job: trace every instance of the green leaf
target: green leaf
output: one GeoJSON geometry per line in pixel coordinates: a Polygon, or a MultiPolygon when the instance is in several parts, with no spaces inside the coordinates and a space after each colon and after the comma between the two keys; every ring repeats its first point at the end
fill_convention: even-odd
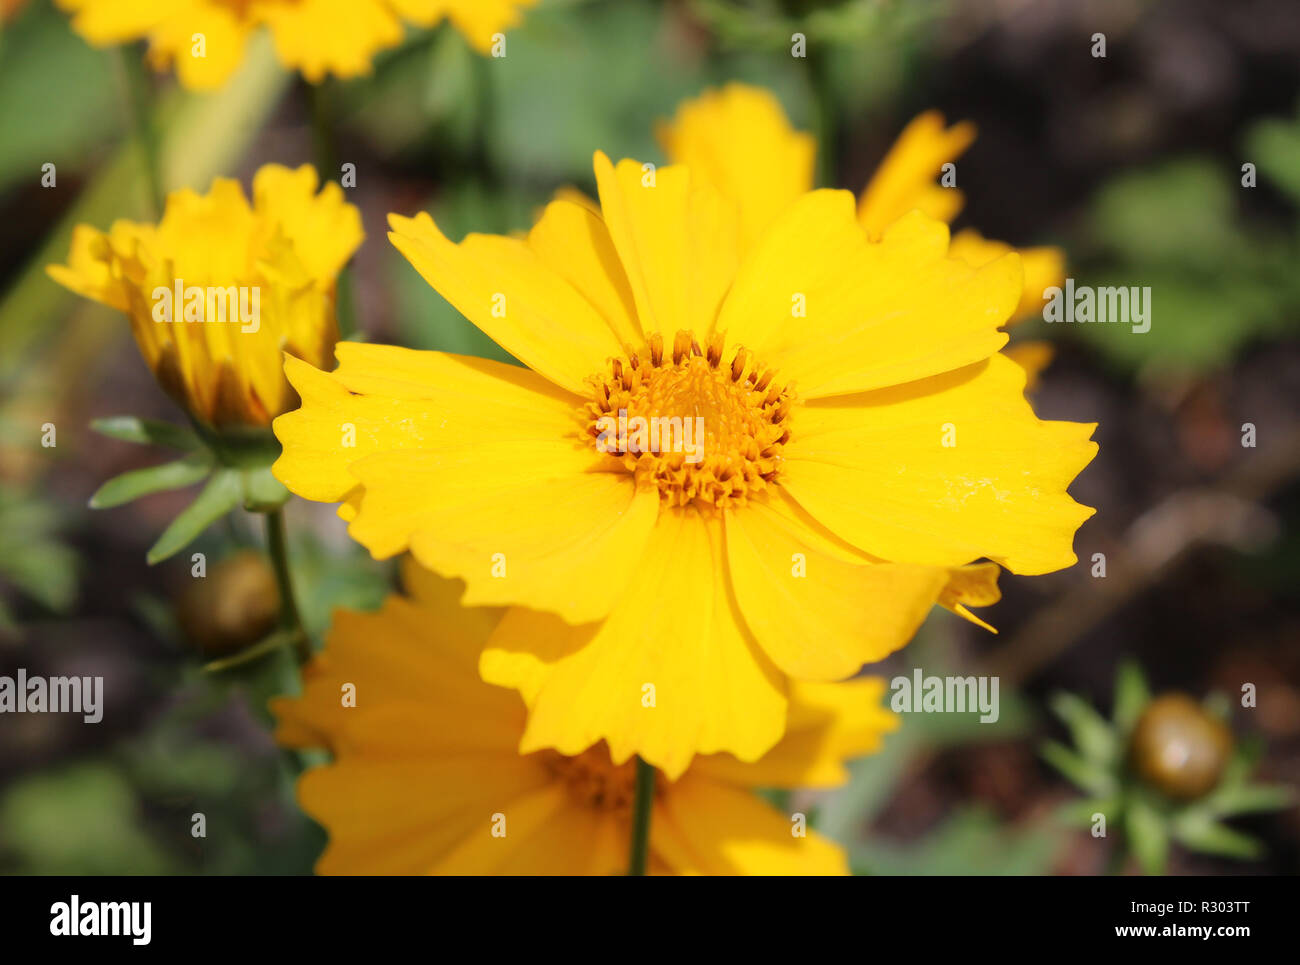
{"type": "Polygon", "coordinates": [[[221,470],[214,474],[195,500],[174,519],[147,554],[147,562],[152,565],[168,558],[186,546],[209,526],[240,504],[242,497],[242,487],[239,473],[231,470],[221,470]]]}
{"type": "Polygon", "coordinates": [[[152,493],[183,488],[194,484],[209,476],[213,464],[211,455],[204,451],[191,454],[180,460],[124,473],[105,482],[90,499],[89,506],[94,509],[107,509],[125,504],[152,493]]]}
{"type": "Polygon", "coordinates": [[[1047,874],[1060,844],[1060,835],[1042,822],[1013,828],[1001,824],[986,808],[959,808],[953,816],[916,842],[904,846],[873,836],[851,850],[851,864],[855,872],[888,875],[908,875],[979,876],[1002,875],[1029,876],[1047,874]]]}
{"type": "Polygon", "coordinates": [[[175,872],[166,853],[150,836],[141,822],[141,805],[127,777],[107,763],[89,762],[32,774],[13,784],[0,799],[0,825],[5,828],[6,847],[14,852],[13,869],[21,873],[68,875],[142,874],[149,875],[175,872]]]}
{"type": "Polygon", "coordinates": [[[1292,790],[1286,786],[1255,784],[1236,784],[1221,787],[1203,801],[1201,806],[1218,816],[1225,816],[1281,810],[1293,805],[1296,799],[1292,790]]]}
{"type": "Polygon", "coordinates": [[[1132,800],[1125,813],[1125,827],[1129,847],[1145,874],[1157,876],[1166,874],[1169,845],[1169,836],[1162,816],[1152,805],[1141,799],[1132,800]]]}
{"type": "Polygon", "coordinates": [[[198,450],[203,445],[197,434],[188,428],[157,420],[139,418],[132,416],[114,416],[91,421],[91,428],[104,435],[123,441],[154,445],[188,451],[198,450]]]}
{"type": "Polygon", "coordinates": [[[1059,771],[1069,780],[1085,791],[1100,796],[1108,796],[1116,790],[1117,782],[1109,770],[1102,764],[1093,760],[1086,759],[1064,745],[1054,741],[1047,741],[1041,748],[1041,754],[1045,760],[1059,771]]]}
{"type": "Polygon", "coordinates": [[[63,188],[78,172],[93,163],[104,142],[111,143],[121,131],[122,117],[111,53],[91,47],[71,29],[68,19],[49,5],[33,5],[2,29],[5,44],[0,52],[0,90],[6,91],[0,105],[0,192],[20,183],[34,187],[40,184],[41,166],[48,161],[57,163],[57,189],[63,188]]]}
{"type": "Polygon", "coordinates": [[[1251,129],[1246,138],[1247,160],[1255,161],[1259,170],[1289,195],[1296,203],[1300,205],[1300,121],[1285,119],[1270,119],[1259,122],[1251,129]]]}
{"type": "Polygon", "coordinates": [[[1078,750],[1087,760],[1106,765],[1117,759],[1119,748],[1116,734],[1107,721],[1088,703],[1076,695],[1063,692],[1054,695],[1049,702],[1052,710],[1067,726],[1078,750]]]}
{"type": "Polygon", "coordinates": [[[1110,822],[1120,818],[1122,810],[1122,801],[1118,798],[1089,798],[1065,802],[1056,809],[1054,813],[1057,820],[1065,825],[1073,827],[1081,826],[1088,827],[1094,823],[1094,814],[1101,813],[1110,822]]]}
{"type": "Polygon", "coordinates": [[[1230,173],[1214,160],[1196,157],[1176,159],[1151,169],[1122,175],[1108,182],[1096,196],[1091,217],[1092,231],[1099,240],[1128,263],[1149,265],[1156,262],[1214,267],[1223,248],[1237,236],[1233,222],[1234,182],[1230,173]]]}
{"type": "Polygon", "coordinates": [[[1190,849],[1199,852],[1244,860],[1257,859],[1263,854],[1263,847],[1257,840],[1250,836],[1229,828],[1199,813],[1195,813],[1175,822],[1173,831],[1175,839],[1190,849]]]}
{"type": "Polygon", "coordinates": [[[1130,732],[1151,698],[1150,692],[1144,675],[1139,664],[1132,660],[1125,660],[1118,670],[1115,685],[1113,719],[1120,736],[1125,739],[1130,732]]]}

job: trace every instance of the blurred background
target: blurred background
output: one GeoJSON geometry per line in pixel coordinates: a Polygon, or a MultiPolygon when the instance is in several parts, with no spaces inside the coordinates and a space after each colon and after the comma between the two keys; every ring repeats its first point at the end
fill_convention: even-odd
{"type": "MultiPolygon", "coordinates": [[[[1126,326],[1022,324],[1013,339],[1050,339],[1056,355],[1033,395],[1040,416],[1099,423],[1100,453],[1071,489],[1098,513],[1079,530],[1076,567],[1043,577],[1002,576],[1003,602],[979,613],[1000,629],[996,637],[937,609],[914,643],[873,673],[999,674],[1002,710],[996,725],[965,715],[909,715],[882,754],[859,762],[847,789],[808,802],[816,826],[844,843],[860,873],[1099,874],[1114,849],[1088,832],[1091,801],[1117,792],[1097,771],[1124,772],[1140,675],[1151,691],[1207,699],[1232,729],[1236,769],[1273,788],[1224,803],[1228,834],[1196,828],[1214,814],[1165,808],[1126,827],[1142,867],[1182,874],[1294,873],[1300,865],[1300,811],[1277,790],[1300,783],[1300,9],[1294,1],[834,0],[543,0],[509,36],[506,59],[480,59],[451,28],[411,33],[362,80],[329,84],[338,163],[352,162],[367,237],[349,276],[359,338],[500,357],[496,349],[432,291],[384,238],[386,213],[430,210],[449,235],[527,229],[537,208],[566,184],[593,193],[591,151],[663,162],[652,127],[705,87],[739,79],[773,89],[797,126],[820,135],[820,183],[859,191],[906,121],[928,107],[978,124],[979,138],[957,165],[968,205],[956,223],[1016,245],[1060,244],[1079,284],[1151,286],[1152,330],[1138,338],[1126,326]],[[790,57],[792,32],[808,36],[809,58],[790,57]],[[1116,675],[1127,665],[1119,715],[1112,728],[1116,675]],[[1106,58],[1092,57],[1093,34],[1106,34],[1106,58]],[[1244,683],[1256,689],[1256,706],[1241,707],[1244,683]],[[1255,447],[1242,446],[1244,423],[1255,426],[1255,447]],[[1244,163],[1255,165],[1257,184],[1243,186],[1244,163]]],[[[121,53],[89,49],[48,0],[0,0],[0,671],[104,676],[104,721],[53,714],[0,715],[0,870],[10,873],[309,873],[325,837],[293,802],[294,761],[271,742],[263,702],[293,681],[287,653],[217,674],[201,666],[267,621],[266,576],[244,549],[260,545],[257,522],[236,518],[196,544],[221,571],[227,611],[195,594],[187,553],[150,569],[144,552],[193,493],[162,493],[110,511],[89,511],[87,499],[110,476],[159,461],[160,453],[92,434],[89,420],[124,413],[180,421],[180,414],[153,382],[120,315],[70,295],[44,276],[44,265],[64,260],[72,224],[150,217],[128,117],[121,53]],[[191,837],[191,814],[206,814],[207,838],[191,837]],[[57,165],[57,185],[41,187],[44,163],[57,165]],[[41,446],[46,423],[56,426],[57,445],[41,446]]],[[[261,163],[314,160],[309,89],[260,45],[221,93],[188,95],[167,74],[153,77],[164,181],[204,191],[217,173],[248,180],[261,163]]],[[[293,501],[288,508],[299,590],[311,631],[321,633],[334,606],[375,607],[394,577],[351,543],[330,508],[293,501]]]]}

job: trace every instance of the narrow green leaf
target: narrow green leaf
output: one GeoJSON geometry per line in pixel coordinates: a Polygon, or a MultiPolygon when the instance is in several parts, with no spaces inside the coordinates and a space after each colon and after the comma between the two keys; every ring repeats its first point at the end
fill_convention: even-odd
{"type": "Polygon", "coordinates": [[[1115,685],[1113,719],[1119,734],[1126,738],[1152,697],[1139,664],[1135,660],[1127,659],[1121,665],[1117,673],[1115,685]]]}
{"type": "Polygon", "coordinates": [[[1156,876],[1165,875],[1169,848],[1169,835],[1160,813],[1147,802],[1133,799],[1125,813],[1125,827],[1128,845],[1145,874],[1156,876]]]}
{"type": "Polygon", "coordinates": [[[1077,749],[1086,758],[1097,763],[1108,764],[1116,759],[1119,750],[1116,736],[1109,724],[1091,705],[1076,695],[1069,693],[1058,693],[1050,699],[1051,710],[1068,726],[1077,749]]]}
{"type": "Polygon", "coordinates": [[[151,493],[182,488],[192,485],[207,477],[212,469],[212,460],[210,455],[206,451],[190,454],[181,460],[127,472],[105,482],[90,499],[89,506],[94,509],[106,509],[126,504],[151,493]]]}
{"type": "Polygon", "coordinates": [[[242,488],[238,472],[223,470],[215,473],[195,500],[174,519],[147,554],[148,564],[153,565],[171,556],[186,546],[210,525],[238,505],[242,497],[242,488]]]}
{"type": "Polygon", "coordinates": [[[118,440],[142,444],[150,444],[187,451],[197,450],[203,446],[198,436],[189,428],[157,420],[139,418],[132,416],[114,416],[91,421],[91,428],[95,431],[118,440]]]}
{"type": "Polygon", "coordinates": [[[1116,783],[1112,774],[1100,763],[1084,758],[1062,744],[1054,741],[1048,741],[1041,747],[1041,753],[1045,760],[1059,771],[1069,780],[1087,792],[1102,797],[1112,794],[1116,788],[1116,783]]]}
{"type": "Polygon", "coordinates": [[[1295,803],[1296,797],[1290,788],[1278,785],[1250,784],[1236,784],[1221,787],[1204,800],[1203,805],[1210,811],[1219,816],[1225,816],[1285,809],[1295,803]]]}
{"type": "Polygon", "coordinates": [[[1262,845],[1255,838],[1229,828],[1212,820],[1201,818],[1195,820],[1179,821],[1174,828],[1174,838],[1193,851],[1245,860],[1256,859],[1263,853],[1262,845]]]}
{"type": "Polygon", "coordinates": [[[1259,122],[1249,130],[1246,140],[1247,159],[1255,160],[1260,170],[1295,201],[1300,204],[1300,121],[1285,119],[1268,119],[1259,122]]]}
{"type": "Polygon", "coordinates": [[[1057,821],[1071,827],[1089,827],[1094,823],[1094,814],[1101,813],[1109,823],[1121,817],[1122,804],[1119,798],[1093,798],[1067,801],[1056,808],[1053,813],[1057,821]]]}

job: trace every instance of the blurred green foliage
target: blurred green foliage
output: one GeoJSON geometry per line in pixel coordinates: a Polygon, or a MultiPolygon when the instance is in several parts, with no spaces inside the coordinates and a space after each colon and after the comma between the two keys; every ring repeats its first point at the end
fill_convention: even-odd
{"type": "Polygon", "coordinates": [[[1228,364],[1244,346],[1262,337],[1300,331],[1300,276],[1295,271],[1300,245],[1300,119],[1261,121],[1248,133],[1245,158],[1255,158],[1259,180],[1286,191],[1296,205],[1289,214],[1290,230],[1245,218],[1242,192],[1259,189],[1243,186],[1244,173],[1215,159],[1192,157],[1170,160],[1148,170],[1122,174],[1102,188],[1092,203],[1088,228],[1099,253],[1083,272],[1087,285],[1151,287],[1151,330],[1138,335],[1123,325],[1083,324],[1069,326],[1067,332],[1089,342],[1124,369],[1149,368],[1193,373],[1228,364]]]}

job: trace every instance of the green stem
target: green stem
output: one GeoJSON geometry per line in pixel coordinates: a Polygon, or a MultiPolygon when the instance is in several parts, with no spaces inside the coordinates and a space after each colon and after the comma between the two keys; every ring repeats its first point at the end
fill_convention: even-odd
{"type": "Polygon", "coordinates": [[[122,46],[117,49],[127,104],[135,140],[154,218],[160,220],[164,209],[165,200],[159,165],[159,143],[152,110],[150,81],[145,69],[141,53],[135,46],[122,46]]]}
{"type": "MultiPolygon", "coordinates": [[[[318,172],[322,180],[333,180],[340,174],[336,143],[336,133],[334,107],[334,82],[328,78],[318,84],[309,85],[309,94],[312,122],[313,148],[318,172]]],[[[350,265],[345,265],[340,271],[336,282],[335,301],[335,310],[340,338],[346,339],[356,332],[355,306],[350,265]]]]}
{"type": "Polygon", "coordinates": [[[311,646],[300,616],[293,589],[286,538],[283,508],[265,514],[268,550],[274,569],[281,602],[279,622],[281,629],[294,634],[294,643],[299,663],[305,663],[311,656],[311,646]]]}
{"type": "Polygon", "coordinates": [[[815,99],[817,136],[817,187],[826,188],[835,186],[835,172],[838,149],[837,114],[833,83],[830,74],[829,50],[823,43],[809,46],[805,60],[809,83],[815,99]]]}
{"type": "Polygon", "coordinates": [[[633,876],[644,876],[647,872],[651,817],[656,775],[656,769],[638,756],[636,760],[636,778],[628,875],[633,876]]]}
{"type": "Polygon", "coordinates": [[[337,169],[337,159],[335,151],[335,135],[330,82],[326,80],[321,83],[308,85],[312,123],[313,149],[317,166],[323,179],[332,179],[337,169]]]}

